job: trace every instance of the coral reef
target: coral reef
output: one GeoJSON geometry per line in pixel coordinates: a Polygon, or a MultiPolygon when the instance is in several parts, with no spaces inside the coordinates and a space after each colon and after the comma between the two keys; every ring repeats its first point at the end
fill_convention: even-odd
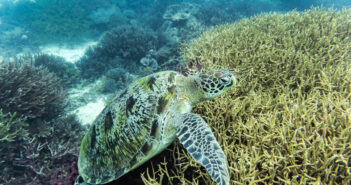
{"type": "Polygon", "coordinates": [[[12,62],[7,62],[7,61],[0,63],[0,107],[5,113],[10,112],[16,112],[21,115],[31,119],[38,118],[44,118],[49,119],[54,117],[61,113],[65,94],[58,78],[54,74],[49,72],[47,69],[40,67],[35,67],[30,59],[17,59],[12,62]]]}
{"type": "MultiPolygon", "coordinates": [[[[66,94],[61,86],[59,78],[42,66],[35,66],[32,57],[24,57],[10,61],[1,61],[0,66],[0,166],[2,170],[0,173],[0,184],[72,184],[78,173],[76,165],[79,148],[79,144],[85,130],[73,115],[62,115],[66,104],[66,94]]],[[[38,65],[48,65],[49,68],[53,66],[45,59],[41,59],[46,61],[38,62],[38,65]]],[[[69,68],[58,69],[63,71],[69,68]]]]}
{"type": "Polygon", "coordinates": [[[16,151],[16,146],[15,146],[17,141],[27,137],[28,132],[27,131],[28,124],[26,123],[24,118],[21,118],[10,113],[4,114],[0,108],[0,167],[2,170],[0,173],[1,178],[0,181],[1,184],[5,182],[10,180],[13,176],[8,173],[12,171],[11,173],[17,173],[17,170],[13,170],[9,167],[14,159],[13,156],[16,154],[9,152],[12,150],[16,151]]]}
{"type": "Polygon", "coordinates": [[[149,68],[153,71],[156,71],[158,68],[158,63],[156,59],[154,58],[149,54],[146,55],[146,56],[140,59],[140,63],[145,67],[149,68]]]}
{"type": "Polygon", "coordinates": [[[197,4],[186,3],[182,3],[180,4],[176,4],[168,6],[163,16],[164,19],[174,21],[180,21],[189,19],[191,15],[192,15],[196,14],[199,10],[199,8],[197,4]]]}
{"type": "MultiPolygon", "coordinates": [[[[15,116],[16,115],[15,113],[13,114],[10,113],[4,114],[2,110],[0,108],[0,142],[2,143],[11,142],[15,141],[18,136],[22,135],[26,135],[26,130],[24,129],[28,126],[27,125],[24,118],[20,118],[15,116]]],[[[5,161],[0,161],[0,164],[4,162],[5,161]]],[[[4,151],[1,147],[0,151],[4,151]]],[[[4,146],[5,145],[0,145],[0,146],[4,146]]]]}
{"type": "Polygon", "coordinates": [[[234,22],[242,18],[263,12],[279,10],[278,4],[270,1],[252,1],[205,1],[199,1],[197,5],[193,0],[192,3],[186,3],[174,4],[167,7],[163,15],[164,22],[159,29],[161,30],[178,43],[187,42],[197,37],[207,29],[216,25],[230,22],[234,22]]]}
{"type": "Polygon", "coordinates": [[[93,26],[97,29],[102,30],[108,30],[118,26],[127,24],[128,20],[128,18],[133,17],[133,12],[128,12],[124,13],[120,8],[115,5],[110,6],[106,7],[101,7],[93,11],[89,14],[89,18],[95,23],[91,26],[93,26]]]}
{"type": "Polygon", "coordinates": [[[160,30],[170,37],[174,42],[179,43],[184,42],[196,37],[205,30],[205,26],[196,16],[198,15],[199,9],[202,9],[203,7],[197,4],[187,3],[182,3],[180,4],[176,4],[168,6],[163,16],[164,22],[161,26],[160,30]]]}
{"type": "Polygon", "coordinates": [[[0,175],[5,178],[0,178],[0,184],[72,184],[78,174],[76,163],[79,149],[79,143],[83,136],[85,129],[76,120],[74,116],[65,116],[46,122],[37,121],[36,123],[31,123],[31,127],[28,127],[24,120],[18,118],[16,119],[10,116],[5,117],[0,113],[0,122],[18,126],[26,130],[19,132],[20,134],[8,142],[0,141],[0,147],[1,155],[0,168],[3,169],[0,175]]]}
{"type": "Polygon", "coordinates": [[[39,66],[47,68],[47,69],[61,79],[62,85],[65,87],[69,87],[73,85],[79,81],[80,75],[78,70],[73,63],[67,62],[64,58],[52,55],[46,54],[38,54],[34,56],[34,65],[39,67],[39,66]]]}
{"type": "MultiPolygon", "coordinates": [[[[351,122],[350,118],[351,68],[351,20],[351,8],[339,11],[314,8],[303,12],[292,11],[285,14],[272,13],[260,15],[231,24],[224,25],[211,29],[182,49],[182,54],[186,62],[198,62],[204,70],[225,67],[236,73],[239,80],[238,86],[216,100],[202,103],[194,108],[194,112],[201,114],[212,128],[227,157],[232,184],[348,184],[351,180],[351,122]]],[[[212,184],[209,175],[179,145],[175,145],[171,159],[149,169],[141,176],[145,184],[212,184]]]]}
{"type": "Polygon", "coordinates": [[[126,71],[125,69],[121,68],[114,68],[107,71],[106,75],[102,76],[102,78],[100,78],[100,80],[97,85],[98,90],[99,90],[103,93],[117,93],[118,91],[123,89],[126,88],[127,84],[129,84],[133,82],[135,80],[136,76],[126,71]]]}
{"type": "Polygon", "coordinates": [[[134,71],[138,70],[138,63],[141,58],[145,56],[150,49],[157,49],[157,41],[154,32],[150,29],[143,27],[135,25],[129,26],[123,25],[125,26],[120,26],[106,33],[101,39],[97,46],[88,50],[85,55],[77,64],[82,73],[82,76],[86,78],[96,78],[101,76],[106,73],[110,69],[120,67],[124,68],[127,70],[134,71]]]}

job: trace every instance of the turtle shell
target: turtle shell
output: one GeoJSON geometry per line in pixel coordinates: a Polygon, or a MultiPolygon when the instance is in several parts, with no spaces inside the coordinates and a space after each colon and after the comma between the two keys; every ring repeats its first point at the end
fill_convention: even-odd
{"type": "Polygon", "coordinates": [[[96,184],[100,184],[107,183],[118,178],[133,169],[140,165],[156,154],[156,150],[162,139],[160,135],[164,122],[159,118],[166,112],[168,107],[176,96],[175,83],[175,79],[178,73],[171,71],[156,73],[145,77],[136,82],[115,98],[111,102],[98,116],[85,136],[82,141],[78,164],[79,172],[85,182],[96,184]]]}

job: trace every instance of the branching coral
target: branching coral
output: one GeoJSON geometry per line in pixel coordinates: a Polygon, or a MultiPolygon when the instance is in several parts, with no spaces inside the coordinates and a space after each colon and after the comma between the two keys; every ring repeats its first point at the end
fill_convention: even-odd
{"type": "MultiPolygon", "coordinates": [[[[0,179],[0,184],[72,184],[78,174],[76,163],[77,159],[80,141],[81,140],[85,130],[76,120],[74,116],[68,116],[55,119],[48,122],[42,122],[32,123],[30,127],[26,127],[28,132],[23,133],[10,143],[1,142],[0,149],[0,168],[4,170],[0,174],[3,178],[0,179]]],[[[6,122],[11,122],[10,118],[5,119],[6,122]]],[[[4,120],[0,114],[0,121],[4,120]]]]}
{"type": "MultiPolygon", "coordinates": [[[[26,140],[24,144],[24,149],[20,151],[21,155],[12,165],[24,167],[25,175],[32,175],[31,180],[39,184],[50,182],[50,184],[73,184],[74,180],[78,173],[76,164],[80,142],[83,136],[85,130],[76,119],[74,115],[69,115],[52,120],[48,122],[38,122],[30,129],[32,140],[26,140]]],[[[24,176],[20,176],[21,179],[24,176]]]]}
{"type": "Polygon", "coordinates": [[[47,69],[34,66],[31,61],[19,59],[13,62],[4,62],[0,64],[0,108],[2,108],[4,112],[16,112],[21,115],[30,118],[38,118],[51,117],[59,114],[62,109],[65,94],[61,86],[60,81],[53,73],[49,73],[47,69]]]}
{"type": "MultiPolygon", "coordinates": [[[[204,70],[225,67],[236,73],[239,80],[238,86],[216,100],[202,103],[194,108],[194,112],[201,114],[212,128],[227,157],[232,184],[304,184],[308,183],[333,184],[348,184],[351,180],[351,120],[350,116],[351,110],[350,98],[351,92],[351,9],[345,9],[341,11],[327,10],[315,8],[304,12],[293,11],[286,14],[275,13],[260,15],[229,25],[222,25],[206,32],[202,36],[183,48],[183,56],[186,61],[190,62],[196,59],[204,70]]],[[[160,184],[160,179],[167,177],[169,184],[179,182],[186,184],[212,184],[210,176],[181,149],[170,161],[176,161],[176,164],[183,164],[186,160],[186,165],[174,165],[172,169],[166,169],[162,164],[142,176],[145,183],[160,184]],[[190,168],[192,172],[190,176],[186,175],[190,168]]],[[[173,150],[180,150],[175,146],[173,150]]]]}
{"type": "Polygon", "coordinates": [[[7,172],[12,171],[14,171],[11,173],[16,173],[16,170],[12,170],[10,166],[11,166],[12,160],[9,160],[9,158],[13,157],[14,154],[9,151],[14,150],[16,150],[16,141],[20,140],[27,137],[28,132],[26,130],[28,125],[23,118],[20,118],[20,117],[10,113],[4,114],[0,108],[0,167],[2,170],[0,174],[3,178],[1,178],[0,183],[3,183],[10,180],[13,177],[7,172]]]}
{"type": "Polygon", "coordinates": [[[121,26],[114,29],[106,33],[101,39],[97,46],[88,50],[85,55],[77,64],[82,73],[82,76],[88,78],[95,78],[101,76],[105,73],[110,69],[120,67],[127,67],[132,68],[138,65],[139,60],[146,55],[149,50],[157,48],[157,42],[153,30],[139,26],[134,25],[132,26],[121,26]]]}
{"type": "Polygon", "coordinates": [[[15,113],[11,114],[11,113],[4,114],[0,108],[0,143],[11,142],[15,140],[18,136],[27,134],[25,128],[27,125],[22,118],[16,118],[15,116],[16,114],[15,113]]]}
{"type": "Polygon", "coordinates": [[[44,67],[61,79],[63,85],[68,87],[73,85],[78,82],[79,78],[79,72],[76,68],[74,64],[66,61],[64,58],[52,55],[44,54],[38,54],[34,56],[34,65],[44,67]]]}
{"type": "Polygon", "coordinates": [[[64,93],[60,84],[60,80],[52,73],[49,73],[47,69],[40,67],[35,67],[32,60],[20,59],[10,62],[4,62],[0,64],[0,106],[3,110],[0,109],[0,167],[2,169],[1,174],[0,184],[46,184],[49,182],[52,184],[71,184],[77,173],[75,162],[76,162],[79,145],[84,129],[72,116],[52,119],[60,114],[63,109],[64,93]]]}

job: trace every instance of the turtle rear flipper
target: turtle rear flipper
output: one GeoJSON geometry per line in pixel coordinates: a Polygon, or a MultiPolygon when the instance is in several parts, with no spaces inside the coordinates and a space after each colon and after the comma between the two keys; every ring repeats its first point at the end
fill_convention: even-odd
{"type": "Polygon", "coordinates": [[[189,113],[182,115],[180,120],[182,123],[177,133],[180,142],[186,149],[191,155],[194,160],[202,164],[206,169],[210,175],[213,180],[219,185],[229,185],[229,175],[227,166],[226,157],[207,123],[198,115],[189,113]]]}
{"type": "Polygon", "coordinates": [[[82,176],[78,175],[80,176],[77,176],[76,181],[75,179],[74,185],[91,185],[87,183],[83,180],[82,176]]]}

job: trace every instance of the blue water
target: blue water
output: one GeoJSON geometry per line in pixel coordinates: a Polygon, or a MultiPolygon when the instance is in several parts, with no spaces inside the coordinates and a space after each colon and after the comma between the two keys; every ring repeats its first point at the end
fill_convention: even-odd
{"type": "MultiPolygon", "coordinates": [[[[232,23],[251,16],[271,12],[279,12],[283,13],[292,10],[302,11],[313,7],[321,7],[338,9],[351,6],[351,0],[212,0],[135,0],[131,1],[125,0],[0,0],[0,64],[4,61],[15,61],[24,56],[29,57],[31,61],[36,61],[33,72],[43,65],[60,80],[60,91],[52,94],[40,94],[35,96],[53,96],[64,99],[55,105],[55,99],[48,107],[49,113],[39,115],[34,113],[34,107],[46,106],[42,104],[24,105],[31,111],[25,118],[17,115],[18,120],[11,125],[6,132],[17,134],[11,140],[2,140],[1,134],[2,125],[0,125],[0,169],[0,184],[72,184],[77,174],[76,164],[80,141],[86,128],[82,125],[84,121],[75,117],[72,111],[96,101],[101,97],[108,97],[124,88],[136,78],[158,71],[172,69],[178,69],[182,61],[179,52],[180,45],[198,37],[206,30],[217,25],[228,23],[232,23]],[[56,56],[45,54],[45,48],[53,46],[70,50],[90,42],[97,42],[94,46],[88,48],[79,56],[69,61],[58,53],[50,53],[56,56]],[[92,92],[80,93],[78,97],[72,98],[68,96],[93,85],[92,92]],[[25,128],[27,133],[15,131],[19,128],[25,128]],[[61,96],[61,92],[66,95],[61,96]]],[[[11,120],[14,112],[21,113],[22,109],[12,108],[0,102],[1,120],[11,120]]],[[[13,97],[23,93],[26,89],[17,88],[13,93],[13,97]]],[[[0,82],[0,95],[12,93],[2,92],[3,88],[0,82]]],[[[17,84],[25,84],[29,78],[25,78],[17,84]]],[[[37,84],[31,84],[27,86],[42,88],[37,84]]],[[[8,68],[7,73],[18,69],[8,68]]],[[[33,97],[33,103],[38,98],[33,97]]],[[[99,103],[92,105],[98,107],[99,103]]]]}
{"type": "Polygon", "coordinates": [[[103,33],[116,27],[122,26],[135,25],[152,30],[154,35],[159,43],[163,45],[186,40],[196,37],[203,30],[222,23],[239,21],[242,18],[270,11],[285,12],[294,9],[301,11],[309,8],[312,6],[319,6],[339,8],[346,6],[350,6],[350,1],[344,0],[330,1],[332,0],[312,0],[310,1],[298,0],[293,1],[289,0],[245,0],[228,1],[222,0],[210,0],[204,1],[196,0],[192,1],[172,0],[139,0],[135,1],[103,0],[77,0],[73,1],[63,0],[0,0],[0,55],[7,56],[23,52],[36,51],[39,46],[45,44],[77,44],[89,40],[97,40],[103,33]],[[195,6],[186,13],[186,17],[178,21],[174,21],[171,17],[165,18],[165,14],[170,13],[183,13],[181,12],[170,12],[171,6],[183,4],[189,3],[195,6]],[[189,20],[197,27],[187,28],[185,23],[189,20]],[[170,36],[172,40],[163,40],[169,38],[170,36]]]}

